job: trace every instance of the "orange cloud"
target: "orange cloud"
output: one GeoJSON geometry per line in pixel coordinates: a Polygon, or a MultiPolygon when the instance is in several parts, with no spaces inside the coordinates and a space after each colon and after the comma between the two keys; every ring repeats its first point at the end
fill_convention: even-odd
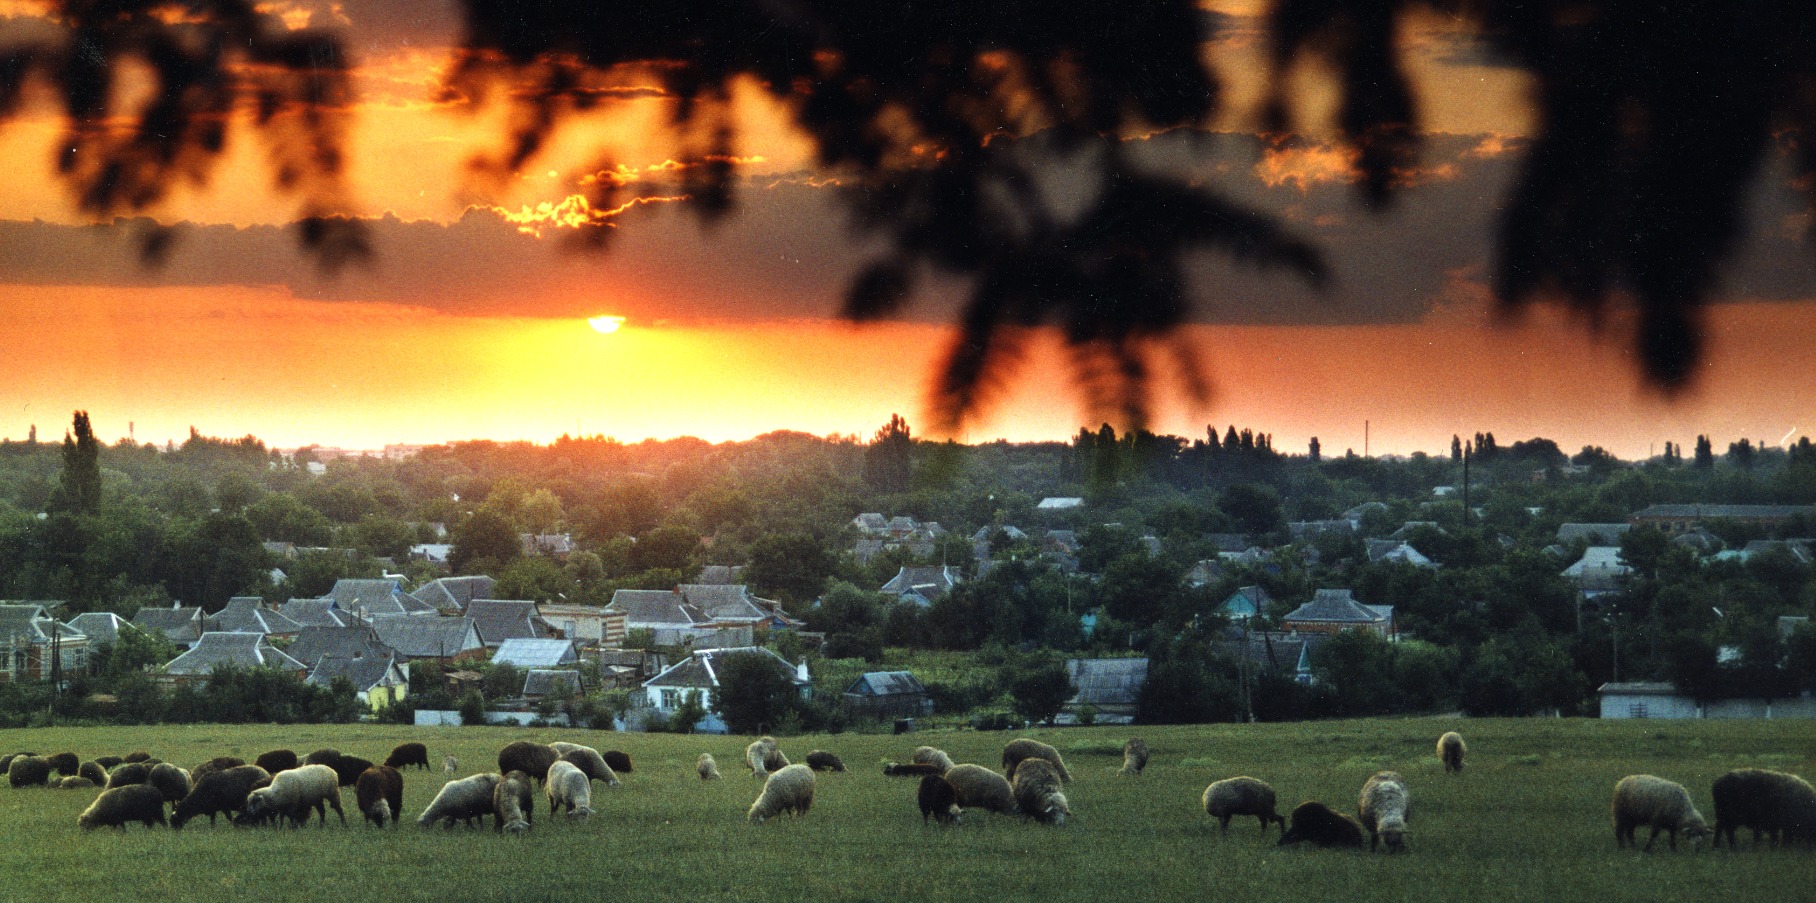
{"type": "MultiPolygon", "coordinates": [[[[1291,186],[1303,193],[1321,184],[1348,184],[1359,180],[1358,152],[1352,148],[1333,144],[1295,144],[1273,143],[1264,149],[1262,159],[1252,168],[1256,177],[1269,187],[1291,186]]],[[[1391,183],[1399,189],[1434,181],[1449,181],[1457,178],[1458,172],[1453,164],[1446,163],[1433,166],[1396,169],[1391,183]]]]}
{"type": "Polygon", "coordinates": [[[541,239],[544,228],[616,228],[610,220],[630,209],[639,205],[678,202],[686,200],[688,196],[652,196],[635,198],[615,207],[607,209],[595,208],[585,196],[576,194],[557,202],[542,201],[533,207],[525,205],[515,212],[496,206],[479,208],[495,212],[507,222],[516,226],[518,232],[541,239]]]}

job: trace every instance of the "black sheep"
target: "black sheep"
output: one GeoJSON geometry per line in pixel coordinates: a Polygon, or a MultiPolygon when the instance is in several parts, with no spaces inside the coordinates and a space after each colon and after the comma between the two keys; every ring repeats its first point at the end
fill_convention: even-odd
{"type": "Polygon", "coordinates": [[[815,750],[806,755],[805,762],[812,770],[819,771],[845,772],[846,768],[842,761],[835,754],[821,750],[815,750]]]}
{"type": "Polygon", "coordinates": [[[202,780],[208,776],[247,764],[243,759],[231,756],[223,756],[214,758],[199,765],[191,771],[191,783],[198,786],[202,780]]]}
{"type": "Polygon", "coordinates": [[[956,789],[943,777],[936,775],[927,775],[922,777],[918,790],[918,804],[925,823],[929,817],[943,824],[950,824],[958,820],[959,812],[956,789]]]}
{"type": "Polygon", "coordinates": [[[64,752],[47,757],[47,761],[55,772],[61,776],[77,776],[81,760],[72,752],[64,752]]]}
{"type": "Polygon", "coordinates": [[[1713,845],[1725,840],[1730,849],[1736,848],[1735,831],[1740,828],[1750,828],[1755,845],[1763,832],[1773,843],[1787,846],[1795,842],[1816,840],[1816,791],[1809,783],[1794,775],[1761,769],[1739,769],[1717,777],[1712,786],[1715,820],[1713,845]]]}
{"type": "Polygon", "coordinates": [[[108,780],[106,769],[97,761],[82,763],[77,771],[78,776],[86,778],[92,782],[96,787],[105,787],[108,780]]]}
{"type": "Polygon", "coordinates": [[[892,762],[886,764],[883,769],[883,774],[887,776],[907,777],[928,776],[939,776],[944,774],[943,770],[937,765],[926,763],[896,763],[892,762]]]}
{"type": "Polygon", "coordinates": [[[89,807],[78,818],[78,826],[85,831],[100,827],[117,827],[124,831],[126,822],[138,821],[149,828],[157,824],[168,824],[165,814],[163,797],[156,788],[146,785],[131,785],[103,791],[89,807]]]}
{"type": "Polygon", "coordinates": [[[123,757],[108,755],[98,757],[93,760],[96,764],[100,765],[102,769],[109,770],[123,763],[123,757]]]}
{"type": "Polygon", "coordinates": [[[245,810],[246,800],[251,791],[270,784],[271,776],[266,770],[255,765],[242,765],[208,774],[195,783],[194,789],[179,802],[169,823],[173,830],[179,830],[190,820],[206,814],[213,826],[218,815],[224,813],[234,816],[245,810]]]}
{"type": "Polygon", "coordinates": [[[124,756],[122,760],[125,763],[148,763],[152,758],[149,753],[142,751],[134,751],[124,756]]]}
{"type": "Polygon", "coordinates": [[[151,767],[141,763],[123,763],[115,767],[109,772],[106,787],[110,789],[123,786],[138,785],[145,784],[151,767]]]}
{"type": "Polygon", "coordinates": [[[418,742],[408,742],[397,745],[391,752],[383,764],[394,769],[401,769],[414,764],[426,770],[430,767],[425,744],[418,742]]]}
{"type": "Polygon", "coordinates": [[[323,748],[308,754],[303,760],[301,764],[320,764],[331,765],[334,760],[340,758],[341,754],[336,748],[323,748]]]}
{"type": "Polygon", "coordinates": [[[602,755],[605,762],[617,773],[629,774],[633,771],[631,759],[628,754],[617,750],[606,750],[602,755]]]}
{"type": "Polygon", "coordinates": [[[32,755],[21,755],[13,758],[8,767],[7,776],[10,786],[14,788],[33,786],[44,786],[48,784],[52,769],[49,759],[32,755]]]}
{"type": "Polygon", "coordinates": [[[360,775],[373,766],[373,762],[357,757],[343,755],[326,764],[335,771],[340,787],[354,786],[360,775]]]}
{"type": "Polygon", "coordinates": [[[389,765],[377,765],[369,768],[359,775],[355,783],[356,804],[367,820],[382,828],[388,819],[393,825],[397,824],[402,814],[403,781],[398,769],[389,765]]]}
{"type": "Polygon", "coordinates": [[[1319,802],[1307,801],[1295,808],[1290,816],[1291,824],[1278,841],[1278,845],[1288,845],[1304,841],[1322,847],[1343,847],[1360,849],[1363,844],[1363,829],[1356,820],[1340,813],[1319,802]]]}
{"type": "Polygon", "coordinates": [[[296,753],[288,749],[278,749],[265,752],[257,757],[254,763],[274,775],[282,771],[294,769],[301,763],[296,753]]]}
{"type": "Polygon", "coordinates": [[[560,757],[553,748],[545,744],[528,741],[516,741],[503,748],[498,756],[499,774],[508,775],[513,771],[522,771],[539,783],[546,781],[547,770],[560,757]]]}
{"type": "Polygon", "coordinates": [[[157,788],[162,794],[166,802],[175,803],[186,797],[192,789],[193,785],[187,772],[177,766],[166,763],[158,763],[149,769],[144,783],[157,788]]]}

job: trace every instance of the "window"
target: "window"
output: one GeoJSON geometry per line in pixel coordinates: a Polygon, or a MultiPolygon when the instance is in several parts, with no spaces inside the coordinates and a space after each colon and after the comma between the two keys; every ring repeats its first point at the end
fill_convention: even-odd
{"type": "Polygon", "coordinates": [[[1647,703],[1643,702],[1638,702],[1630,703],[1629,708],[1629,717],[1643,719],[1649,717],[1647,703]]]}
{"type": "Polygon", "coordinates": [[[682,691],[678,689],[662,689],[660,695],[660,703],[659,707],[663,709],[675,709],[680,707],[683,701],[682,696],[682,691]]]}

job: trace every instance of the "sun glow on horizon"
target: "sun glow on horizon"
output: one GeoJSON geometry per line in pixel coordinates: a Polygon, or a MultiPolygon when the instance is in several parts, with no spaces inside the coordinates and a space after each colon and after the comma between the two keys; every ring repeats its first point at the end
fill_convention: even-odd
{"type": "Polygon", "coordinates": [[[602,334],[609,334],[618,331],[625,322],[626,318],[622,316],[606,315],[601,315],[588,318],[587,322],[593,330],[602,334]]]}

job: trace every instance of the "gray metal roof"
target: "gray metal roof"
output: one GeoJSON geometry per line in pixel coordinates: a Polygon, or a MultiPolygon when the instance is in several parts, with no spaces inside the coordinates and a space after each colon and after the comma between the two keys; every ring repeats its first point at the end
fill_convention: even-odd
{"type": "Polygon", "coordinates": [[[1355,600],[1350,589],[1319,589],[1312,600],[1300,606],[1282,620],[1289,621],[1313,621],[1370,624],[1384,620],[1380,614],[1355,600]]]}
{"type": "Polygon", "coordinates": [[[769,615],[748,592],[746,585],[683,584],[676,588],[687,603],[694,606],[715,621],[761,620],[769,615]]]}
{"type": "Polygon", "coordinates": [[[69,619],[68,626],[86,636],[95,644],[112,644],[116,642],[120,628],[135,629],[130,622],[111,612],[87,612],[69,619]]]}
{"type": "Polygon", "coordinates": [[[463,611],[474,598],[486,598],[492,595],[496,582],[492,577],[481,575],[439,578],[423,585],[410,595],[442,612],[456,612],[463,611]]]}
{"type": "Polygon", "coordinates": [[[925,686],[909,671],[866,672],[844,691],[846,695],[859,695],[876,697],[898,695],[923,695],[927,693],[925,686]]]}
{"type": "Polygon", "coordinates": [[[172,641],[181,645],[191,645],[198,641],[203,631],[202,611],[201,607],[177,607],[173,608],[141,608],[132,619],[134,624],[148,631],[158,631],[172,641]]]}
{"type": "Polygon", "coordinates": [[[467,605],[467,616],[473,620],[482,642],[489,647],[494,647],[506,640],[518,638],[546,639],[550,634],[549,625],[538,615],[535,602],[519,600],[487,600],[475,599],[467,605]]]}
{"type": "Polygon", "coordinates": [[[935,586],[938,595],[946,592],[963,579],[962,574],[956,567],[945,565],[941,566],[902,566],[897,575],[880,587],[880,591],[898,594],[902,594],[914,591],[916,587],[927,586],[935,586]]]}
{"type": "Polygon", "coordinates": [[[467,617],[410,617],[377,619],[371,626],[381,642],[409,659],[451,657],[467,650],[480,648],[482,644],[472,619],[467,617]]]}
{"type": "Polygon", "coordinates": [[[289,671],[302,672],[308,670],[305,665],[270,645],[261,634],[248,632],[211,632],[204,632],[195,647],[174,659],[164,667],[164,673],[172,675],[206,675],[222,665],[230,664],[242,668],[271,667],[289,671]]]}
{"type": "Polygon", "coordinates": [[[740,655],[760,655],[772,660],[778,669],[785,669],[790,679],[799,684],[796,667],[769,649],[761,647],[748,646],[727,648],[696,650],[686,659],[672,666],[643,684],[646,687],[711,688],[719,686],[714,664],[729,656],[740,655]]]}
{"type": "Polygon", "coordinates": [[[703,567],[696,583],[701,584],[728,585],[743,583],[742,576],[746,566],[707,565],[703,567]]]}
{"type": "Polygon", "coordinates": [[[288,635],[297,633],[301,628],[299,624],[277,611],[265,607],[262,598],[254,597],[233,597],[222,610],[206,619],[206,630],[222,632],[250,632],[264,634],[288,635]]]}
{"type": "Polygon", "coordinates": [[[1816,507],[1801,505],[1692,504],[1691,504],[1656,504],[1630,515],[1630,519],[1655,518],[1747,519],[1782,519],[1805,514],[1816,513],[1816,507]]]}
{"type": "Polygon", "coordinates": [[[542,697],[546,696],[567,697],[580,695],[583,691],[582,687],[581,676],[577,671],[563,670],[533,669],[526,676],[522,694],[526,697],[542,697]]]}
{"type": "Polygon", "coordinates": [[[351,627],[307,627],[302,629],[295,640],[285,652],[306,665],[314,665],[325,657],[352,658],[387,658],[396,652],[381,642],[372,627],[362,625],[351,627]]]}
{"type": "Polygon", "coordinates": [[[491,660],[493,664],[509,664],[521,668],[546,668],[576,662],[577,658],[572,641],[565,639],[548,639],[514,638],[502,641],[491,660]]]}
{"type": "Polygon", "coordinates": [[[1068,677],[1076,691],[1066,704],[1070,706],[1123,707],[1136,705],[1148,672],[1149,661],[1145,658],[1124,658],[1120,659],[1070,659],[1065,663],[1068,677]]]}
{"type": "Polygon", "coordinates": [[[331,686],[335,677],[344,677],[360,692],[367,692],[378,686],[407,683],[407,676],[391,654],[377,658],[371,657],[349,658],[334,656],[323,657],[310,672],[306,680],[310,684],[325,687],[331,686]]]}
{"type": "Polygon", "coordinates": [[[616,591],[606,610],[625,613],[628,626],[660,625],[684,627],[707,622],[710,618],[696,606],[688,605],[684,596],[673,590],[640,590],[622,589],[616,591]]]}

